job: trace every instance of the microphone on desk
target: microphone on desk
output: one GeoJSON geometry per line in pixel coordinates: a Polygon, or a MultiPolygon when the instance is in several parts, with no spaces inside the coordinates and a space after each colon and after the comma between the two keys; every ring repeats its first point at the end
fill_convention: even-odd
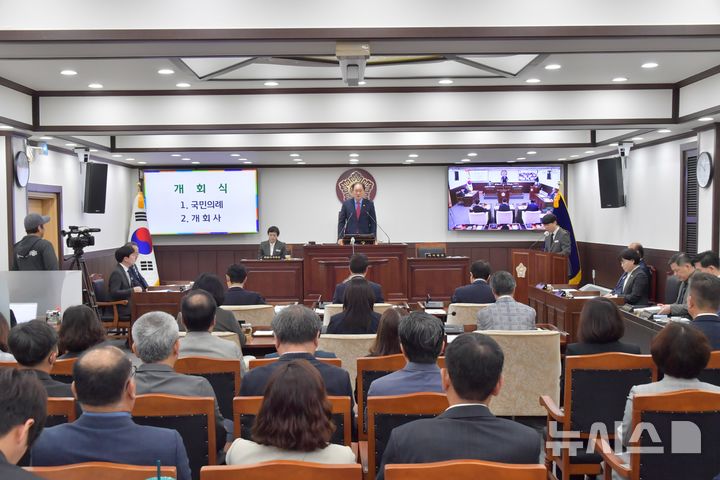
{"type": "Polygon", "coordinates": [[[372,219],[378,228],[386,235],[388,244],[391,243],[390,240],[390,238],[386,231],[380,226],[375,218],[368,212],[367,211],[368,216],[372,219]]]}
{"type": "MultiPolygon", "coordinates": [[[[350,217],[348,216],[342,229],[341,230],[339,237],[341,239],[343,238],[346,232],[347,225],[349,221],[350,217]]],[[[338,214],[342,213],[342,209],[341,212],[338,214]]]]}
{"type": "Polygon", "coordinates": [[[350,242],[352,249],[352,253],[354,256],[355,252],[355,242],[356,244],[355,238],[353,235],[350,240],[350,242]]]}
{"type": "Polygon", "coordinates": [[[545,238],[550,234],[546,231],[547,232],[544,232],[543,236],[532,243],[532,244],[527,248],[531,250],[541,241],[543,241],[544,243],[545,238]]]}

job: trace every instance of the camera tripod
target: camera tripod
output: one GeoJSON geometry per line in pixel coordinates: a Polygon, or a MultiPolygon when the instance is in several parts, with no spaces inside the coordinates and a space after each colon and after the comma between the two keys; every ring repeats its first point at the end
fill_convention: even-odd
{"type": "Polygon", "coordinates": [[[84,253],[82,248],[78,249],[74,249],[73,258],[68,270],[80,270],[82,278],[82,287],[83,303],[85,304],[94,310],[98,318],[101,319],[101,316],[92,282],[83,256],[84,253]]]}

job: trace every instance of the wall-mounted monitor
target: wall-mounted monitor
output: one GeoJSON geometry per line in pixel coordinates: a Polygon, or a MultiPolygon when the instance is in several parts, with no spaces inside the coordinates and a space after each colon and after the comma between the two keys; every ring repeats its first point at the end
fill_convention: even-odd
{"type": "Polygon", "coordinates": [[[228,169],[226,170],[145,170],[144,177],[146,207],[149,226],[153,235],[258,233],[258,175],[256,169],[228,169]]]}
{"type": "Polygon", "coordinates": [[[448,229],[458,231],[493,231],[504,230],[509,231],[542,230],[541,216],[552,209],[553,199],[561,184],[562,168],[558,165],[514,165],[454,166],[448,168],[448,229]]]}

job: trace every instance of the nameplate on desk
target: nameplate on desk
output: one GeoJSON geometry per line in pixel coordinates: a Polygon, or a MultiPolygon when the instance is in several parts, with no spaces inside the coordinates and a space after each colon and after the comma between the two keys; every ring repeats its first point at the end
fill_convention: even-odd
{"type": "Polygon", "coordinates": [[[264,260],[281,260],[282,258],[281,256],[277,255],[263,255],[261,259],[264,260]]]}
{"type": "Polygon", "coordinates": [[[425,253],[425,258],[446,258],[446,254],[443,252],[438,252],[434,253],[425,253]]]}

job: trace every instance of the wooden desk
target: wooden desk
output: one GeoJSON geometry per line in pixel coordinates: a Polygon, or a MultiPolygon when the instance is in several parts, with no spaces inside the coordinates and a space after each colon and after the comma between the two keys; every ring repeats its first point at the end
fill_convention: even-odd
{"type": "Polygon", "coordinates": [[[242,263],[248,271],[248,278],[246,286],[249,290],[257,291],[265,298],[268,303],[293,302],[302,302],[304,298],[303,279],[303,259],[277,260],[265,260],[243,259],[242,263]]]}
{"type": "MultiPolygon", "coordinates": [[[[528,305],[537,311],[536,323],[547,323],[556,326],[559,330],[567,332],[569,334],[567,342],[571,343],[579,341],[577,336],[579,323],[580,313],[588,298],[592,298],[598,295],[588,294],[591,292],[580,292],[581,296],[577,296],[571,299],[566,297],[559,296],[552,292],[541,289],[535,286],[531,286],[528,290],[528,305]]],[[[623,299],[616,298],[611,300],[620,305],[624,303],[623,299]]],[[[573,286],[567,285],[553,285],[557,288],[574,288],[573,286]]]]}
{"type": "Polygon", "coordinates": [[[276,352],[274,336],[265,336],[259,337],[253,336],[242,348],[243,354],[255,356],[257,358],[262,358],[267,354],[276,352]]]}
{"type": "MultiPolygon", "coordinates": [[[[352,247],[348,245],[323,244],[321,245],[304,245],[304,254],[303,276],[304,282],[304,304],[309,305],[316,301],[321,294],[324,301],[331,301],[335,286],[349,276],[349,259],[352,254],[352,247]]],[[[376,245],[355,245],[355,253],[365,253],[371,261],[367,276],[368,280],[379,283],[382,287],[385,300],[390,303],[399,303],[407,301],[407,244],[380,244],[376,245]]]]}
{"type": "Polygon", "coordinates": [[[567,281],[567,268],[568,262],[567,257],[557,254],[528,249],[513,249],[511,251],[512,273],[517,285],[514,298],[519,302],[528,304],[528,292],[531,286],[537,285],[538,283],[565,284],[567,281]],[[526,269],[524,277],[519,276],[517,269],[522,264],[526,269]]]}
{"type": "Polygon", "coordinates": [[[456,287],[468,283],[469,273],[469,257],[453,257],[449,258],[408,258],[408,302],[424,301],[429,293],[433,300],[449,301],[456,287]]]}
{"type": "Polygon", "coordinates": [[[654,321],[642,318],[632,313],[621,310],[621,314],[625,327],[625,332],[621,340],[623,342],[634,344],[639,346],[643,354],[649,354],[651,342],[657,333],[664,328],[664,325],[654,321]]]}
{"type": "Polygon", "coordinates": [[[162,311],[176,317],[180,310],[180,304],[185,292],[177,291],[147,291],[145,292],[133,292],[131,299],[131,317],[133,321],[146,313],[153,311],[162,311]]]}

